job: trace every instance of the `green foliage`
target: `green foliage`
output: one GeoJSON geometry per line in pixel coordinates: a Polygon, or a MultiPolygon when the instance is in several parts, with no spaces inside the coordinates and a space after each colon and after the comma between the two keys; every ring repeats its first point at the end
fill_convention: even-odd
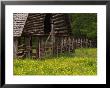
{"type": "Polygon", "coordinates": [[[81,48],[83,49],[76,49],[75,54],[74,54],[71,56],[67,55],[69,54],[61,55],[58,57],[56,57],[46,58],[42,60],[36,59],[37,60],[33,59],[28,59],[28,58],[21,60],[23,59],[14,59],[14,75],[96,75],[97,73],[97,69],[96,65],[97,67],[96,61],[97,63],[96,56],[96,51],[95,47],[94,49],[87,49],[81,48]]]}
{"type": "Polygon", "coordinates": [[[97,14],[95,13],[73,13],[75,14],[71,14],[72,20],[71,26],[72,24],[72,30],[74,37],[79,37],[77,38],[82,37],[86,38],[84,37],[91,39],[96,39],[97,37],[97,14]]]}

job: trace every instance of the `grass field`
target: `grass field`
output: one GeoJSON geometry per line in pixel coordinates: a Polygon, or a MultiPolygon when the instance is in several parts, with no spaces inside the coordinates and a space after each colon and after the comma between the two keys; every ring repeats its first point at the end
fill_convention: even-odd
{"type": "Polygon", "coordinates": [[[33,59],[29,59],[27,58],[23,60],[21,59],[14,59],[14,75],[96,75],[97,73],[97,49],[95,48],[85,48],[87,49],[82,48],[80,49],[76,49],[74,54],[73,52],[71,55],[66,53],[66,54],[61,55],[58,57],[45,58],[45,59],[41,60],[35,59],[37,60],[33,59]]]}

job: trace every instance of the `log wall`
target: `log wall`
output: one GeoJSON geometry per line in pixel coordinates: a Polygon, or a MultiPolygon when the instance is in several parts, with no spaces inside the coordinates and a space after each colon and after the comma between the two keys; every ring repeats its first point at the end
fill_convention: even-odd
{"type": "MultiPolygon", "coordinates": [[[[45,35],[45,31],[49,31],[47,30],[51,28],[47,28],[48,25],[48,27],[51,27],[51,23],[50,26],[49,25],[49,23],[47,26],[45,25],[46,24],[44,23],[49,21],[49,18],[47,21],[46,16],[45,12],[44,14],[42,13],[41,13],[29,13],[24,27],[23,32],[22,34],[31,35],[37,35],[35,36],[40,35],[45,35]]],[[[67,13],[66,15],[62,13],[51,13],[50,17],[51,15],[50,19],[50,23],[53,22],[54,32],[57,36],[58,35],[62,34],[62,37],[65,33],[65,35],[69,35],[71,30],[70,25],[70,23],[66,20],[69,20],[67,13]]],[[[48,34],[49,36],[49,33],[48,34]]]]}

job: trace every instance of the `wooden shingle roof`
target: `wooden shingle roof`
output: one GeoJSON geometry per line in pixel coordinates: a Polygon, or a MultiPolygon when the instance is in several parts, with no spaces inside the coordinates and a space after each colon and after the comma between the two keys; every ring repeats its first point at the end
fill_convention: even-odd
{"type": "Polygon", "coordinates": [[[14,13],[13,16],[13,33],[14,37],[18,37],[21,36],[25,23],[28,16],[28,13],[14,13]]]}

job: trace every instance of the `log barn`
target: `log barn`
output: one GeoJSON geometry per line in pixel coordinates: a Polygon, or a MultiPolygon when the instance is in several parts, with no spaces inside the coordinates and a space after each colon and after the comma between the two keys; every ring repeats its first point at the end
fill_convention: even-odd
{"type": "Polygon", "coordinates": [[[74,45],[72,41],[71,40],[71,32],[72,34],[71,25],[71,18],[69,14],[63,13],[13,13],[13,41],[14,39],[13,48],[14,58],[41,58],[49,56],[57,55],[57,57],[60,53],[69,52],[73,52],[74,50],[74,45]]]}

